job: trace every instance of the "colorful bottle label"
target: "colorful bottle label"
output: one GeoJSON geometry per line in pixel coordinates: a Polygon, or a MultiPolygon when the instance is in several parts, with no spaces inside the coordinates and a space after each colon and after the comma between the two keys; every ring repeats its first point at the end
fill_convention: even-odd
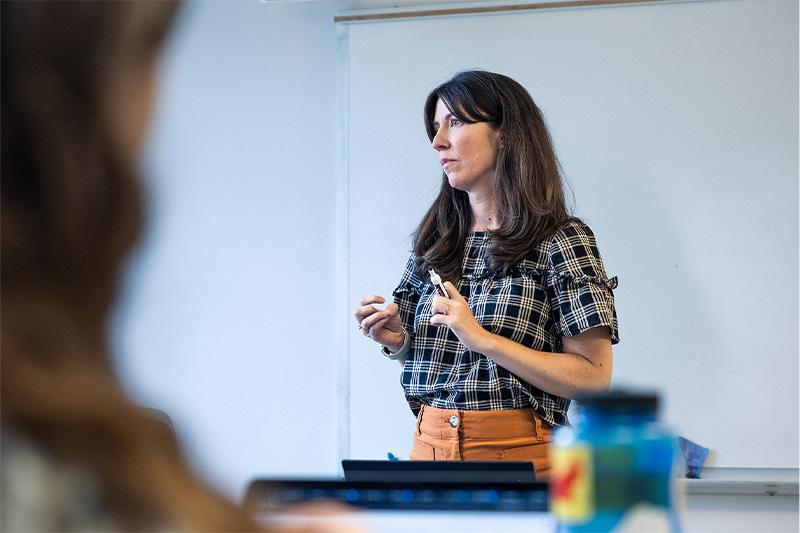
{"type": "Polygon", "coordinates": [[[550,483],[550,501],[551,511],[560,522],[568,524],[576,524],[588,522],[594,516],[594,497],[592,451],[589,446],[552,446],[550,453],[551,464],[550,483]]]}

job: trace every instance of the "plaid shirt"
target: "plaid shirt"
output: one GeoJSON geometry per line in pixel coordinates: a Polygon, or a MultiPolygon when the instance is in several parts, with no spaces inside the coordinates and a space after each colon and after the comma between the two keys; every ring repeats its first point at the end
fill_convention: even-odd
{"type": "MultiPolygon", "coordinates": [[[[610,328],[612,343],[620,342],[612,289],[617,287],[617,278],[607,279],[594,236],[589,227],[574,219],[551,237],[535,245],[529,256],[518,262],[506,277],[495,277],[488,271],[485,259],[490,240],[487,233],[473,232],[467,237],[460,281],[454,284],[465,299],[478,322],[487,330],[539,351],[562,353],[562,337],[576,335],[594,327],[604,325],[610,328]]],[[[414,274],[414,255],[409,258],[402,280],[393,292],[404,328],[411,338],[411,349],[403,367],[401,382],[410,407],[416,415],[421,404],[439,408],[465,410],[498,410],[531,407],[548,423],[555,427],[567,425],[568,399],[544,392],[519,378],[484,355],[468,350],[448,328],[429,325],[434,289],[427,278],[423,280],[414,274]]]]}

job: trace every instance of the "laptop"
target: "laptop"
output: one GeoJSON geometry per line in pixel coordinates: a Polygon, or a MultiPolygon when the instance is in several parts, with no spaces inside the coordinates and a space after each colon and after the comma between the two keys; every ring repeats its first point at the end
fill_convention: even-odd
{"type": "Polygon", "coordinates": [[[409,482],[438,483],[531,483],[536,481],[533,462],[465,461],[392,461],[370,460],[352,460],[344,459],[342,463],[345,480],[352,482],[409,482]]]}
{"type": "Polygon", "coordinates": [[[477,482],[378,482],[314,479],[262,479],[251,482],[245,500],[246,507],[255,519],[267,526],[279,527],[283,526],[363,531],[382,533],[420,533],[456,530],[460,533],[523,533],[548,533],[556,531],[556,522],[548,511],[548,491],[546,482],[481,483],[477,482]]]}

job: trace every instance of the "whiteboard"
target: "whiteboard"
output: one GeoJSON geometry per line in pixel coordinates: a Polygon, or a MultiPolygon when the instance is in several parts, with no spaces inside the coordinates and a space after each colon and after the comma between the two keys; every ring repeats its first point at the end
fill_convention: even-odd
{"type": "MultiPolygon", "coordinates": [[[[422,18],[344,25],[344,101],[347,246],[345,252],[349,310],[362,295],[377,292],[388,297],[399,279],[410,248],[410,236],[438,188],[441,170],[424,132],[421,110],[428,91],[461,69],[480,68],[505,73],[523,84],[545,112],[567,180],[574,194],[574,212],[594,229],[609,276],[619,275],[620,287],[615,291],[622,343],[616,346],[613,384],[656,388],[663,394],[662,418],[673,431],[711,448],[710,465],[736,467],[798,467],[798,6],[793,0],[730,0],[422,18]]],[[[360,336],[353,321],[346,346],[349,363],[349,456],[356,458],[385,458],[387,451],[407,458],[414,421],[402,395],[399,364],[383,359],[372,342],[360,336]]]]}

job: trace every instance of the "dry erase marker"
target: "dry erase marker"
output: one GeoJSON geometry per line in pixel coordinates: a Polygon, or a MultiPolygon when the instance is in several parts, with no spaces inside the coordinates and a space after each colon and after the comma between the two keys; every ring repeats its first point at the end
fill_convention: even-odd
{"type": "Polygon", "coordinates": [[[450,296],[441,279],[439,275],[438,275],[433,268],[429,269],[431,283],[435,286],[438,294],[449,299],[450,296]]]}

